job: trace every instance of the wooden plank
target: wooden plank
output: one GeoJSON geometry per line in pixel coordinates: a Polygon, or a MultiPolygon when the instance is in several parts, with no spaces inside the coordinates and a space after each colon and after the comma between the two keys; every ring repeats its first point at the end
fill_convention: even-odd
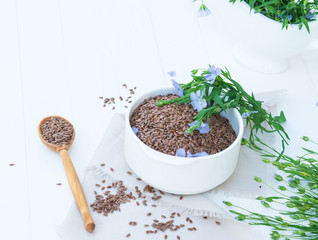
{"type": "Polygon", "coordinates": [[[169,71],[173,70],[177,72],[176,80],[180,82],[187,82],[190,78],[190,71],[195,68],[207,66],[209,58],[208,53],[205,48],[203,38],[193,10],[193,3],[190,1],[181,1],[183,0],[171,1],[166,0],[158,1],[153,0],[149,1],[144,1],[144,4],[148,6],[150,18],[150,20],[153,26],[159,53],[160,53],[162,67],[167,85],[171,87],[170,77],[165,74],[169,71]]]}
{"type": "Polygon", "coordinates": [[[42,118],[49,115],[61,115],[73,122],[70,94],[71,85],[66,76],[65,58],[59,11],[58,10],[58,5],[56,0],[47,1],[33,0],[29,1],[17,0],[18,26],[20,39],[21,57],[21,65],[24,99],[24,107],[26,142],[26,156],[28,171],[29,199],[30,203],[30,216],[32,239],[44,239],[48,236],[55,236],[55,224],[67,209],[72,199],[72,195],[67,183],[67,181],[59,155],[49,150],[41,143],[37,134],[37,126],[42,118]],[[56,186],[57,181],[64,184],[61,186],[56,186]]]}
{"type": "Polygon", "coordinates": [[[1,111],[0,126],[1,137],[0,142],[3,157],[0,163],[0,187],[2,191],[0,202],[2,209],[2,217],[0,221],[1,230],[0,233],[0,239],[31,239],[30,231],[28,190],[27,169],[25,158],[25,140],[24,127],[23,104],[23,96],[20,75],[17,23],[15,1],[0,1],[0,29],[1,33],[0,44],[0,107],[1,111]],[[9,164],[14,164],[14,166],[9,166],[9,164]]]}

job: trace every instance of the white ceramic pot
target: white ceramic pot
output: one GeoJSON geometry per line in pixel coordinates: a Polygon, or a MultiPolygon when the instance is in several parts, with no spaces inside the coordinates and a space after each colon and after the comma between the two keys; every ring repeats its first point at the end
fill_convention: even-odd
{"type": "Polygon", "coordinates": [[[287,30],[282,28],[282,23],[273,20],[260,13],[254,13],[254,10],[250,11],[250,6],[245,2],[238,1],[234,4],[230,3],[229,0],[216,0],[213,4],[217,9],[234,42],[233,50],[233,54],[236,60],[242,64],[254,70],[265,73],[276,73],[285,71],[288,67],[288,57],[302,53],[317,41],[318,29],[318,22],[309,22],[311,33],[310,35],[304,26],[300,31],[297,23],[289,25],[287,30]]]}
{"type": "Polygon", "coordinates": [[[177,157],[165,154],[155,150],[144,144],[133,132],[130,125],[129,120],[133,112],[143,100],[156,95],[164,95],[170,93],[176,93],[174,89],[162,89],[150,92],[138,98],[130,108],[126,116],[125,131],[125,143],[124,152],[127,162],[133,171],[148,184],[163,191],[176,194],[194,194],[207,191],[222,183],[231,176],[236,167],[240,150],[243,131],[243,121],[239,112],[235,109],[228,110],[226,114],[222,113],[221,115],[229,119],[229,122],[236,133],[237,137],[233,144],[223,151],[216,154],[204,157],[192,158],[177,157]]]}

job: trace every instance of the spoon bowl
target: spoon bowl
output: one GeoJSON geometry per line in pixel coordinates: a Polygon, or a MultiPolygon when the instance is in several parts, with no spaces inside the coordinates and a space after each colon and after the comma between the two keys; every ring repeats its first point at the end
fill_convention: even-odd
{"type": "Polygon", "coordinates": [[[38,129],[38,133],[41,140],[44,144],[45,145],[50,149],[54,151],[59,153],[62,149],[66,149],[67,150],[70,148],[74,141],[75,137],[75,130],[73,126],[69,121],[62,117],[54,115],[53,115],[51,116],[50,116],[43,118],[39,124],[38,129]],[[42,133],[41,126],[52,117],[59,118],[63,120],[68,123],[72,127],[73,131],[72,139],[71,140],[68,144],[64,144],[61,146],[56,145],[48,142],[48,141],[44,139],[42,133]]]}
{"type": "Polygon", "coordinates": [[[38,127],[38,133],[42,142],[50,149],[60,154],[69,183],[71,189],[75,200],[82,216],[86,230],[89,232],[93,232],[94,228],[95,228],[95,224],[91,216],[83,190],[75,169],[73,165],[70,157],[68,153],[68,150],[71,146],[75,138],[75,131],[73,125],[68,121],[64,118],[59,116],[48,116],[41,121],[38,127]],[[63,120],[72,127],[72,136],[70,140],[65,144],[59,145],[51,143],[44,139],[42,129],[41,127],[45,122],[50,120],[52,118],[58,118],[63,120]]]}

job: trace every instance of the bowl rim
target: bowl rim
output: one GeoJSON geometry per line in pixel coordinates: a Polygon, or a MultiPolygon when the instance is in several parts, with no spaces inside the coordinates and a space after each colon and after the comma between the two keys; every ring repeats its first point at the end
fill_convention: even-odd
{"type": "Polygon", "coordinates": [[[236,117],[238,120],[239,130],[238,128],[238,133],[234,142],[229,146],[225,149],[220,152],[211,155],[200,157],[196,157],[192,158],[175,156],[163,153],[157,150],[153,149],[141,141],[132,130],[132,126],[130,124],[130,118],[132,111],[136,109],[140,104],[137,105],[138,102],[142,101],[151,96],[155,96],[159,94],[163,94],[176,93],[176,90],[173,88],[160,88],[155,90],[149,91],[141,95],[135,99],[134,104],[130,105],[126,114],[126,130],[129,134],[133,135],[133,139],[139,142],[139,144],[143,147],[148,151],[155,153],[160,158],[156,157],[156,158],[159,161],[171,164],[177,164],[179,163],[174,161],[178,160],[181,161],[180,164],[184,165],[192,163],[197,161],[204,160],[210,160],[218,157],[225,154],[233,149],[237,144],[241,144],[241,140],[243,136],[244,127],[243,120],[239,112],[236,108],[232,108],[236,117]],[[165,92],[167,93],[158,93],[158,91],[165,92]]]}

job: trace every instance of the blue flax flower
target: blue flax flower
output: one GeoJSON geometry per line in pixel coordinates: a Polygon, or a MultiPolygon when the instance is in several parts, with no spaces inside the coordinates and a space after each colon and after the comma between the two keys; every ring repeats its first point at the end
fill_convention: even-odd
{"type": "MultiPolygon", "coordinates": [[[[288,15],[289,21],[293,20],[292,19],[292,15],[288,15]]],[[[281,20],[283,23],[285,16],[285,15],[281,16],[281,20]]]]}
{"type": "Polygon", "coordinates": [[[209,156],[209,154],[208,153],[204,151],[205,152],[200,152],[193,155],[188,151],[187,153],[187,157],[189,158],[196,157],[200,157],[209,156]]]}
{"type": "Polygon", "coordinates": [[[207,102],[206,101],[203,97],[203,92],[201,95],[200,90],[199,90],[195,93],[193,92],[190,94],[191,104],[193,107],[193,109],[198,111],[199,112],[207,106],[207,102]]]}
{"type": "Polygon", "coordinates": [[[318,102],[316,102],[315,106],[318,107],[318,102]]]}
{"type": "Polygon", "coordinates": [[[250,112],[245,112],[242,114],[242,118],[246,118],[250,117],[251,114],[258,113],[258,111],[252,111],[250,112]]]}
{"type": "Polygon", "coordinates": [[[201,17],[205,17],[210,15],[211,13],[211,11],[203,4],[201,4],[201,5],[198,12],[198,16],[201,17]]]}
{"type": "MultiPolygon", "coordinates": [[[[208,124],[207,123],[203,123],[203,121],[200,128],[200,130],[198,128],[197,126],[196,130],[199,130],[200,133],[202,134],[206,134],[209,133],[210,129],[208,124]]],[[[199,121],[195,121],[193,122],[187,125],[191,126],[189,127],[195,126],[198,122],[199,121]]]]}
{"type": "Polygon", "coordinates": [[[177,94],[181,97],[185,96],[184,95],[183,90],[181,85],[174,80],[173,79],[171,80],[174,87],[177,91],[177,94]]]}
{"type": "Polygon", "coordinates": [[[135,127],[133,127],[131,128],[135,135],[136,134],[138,133],[138,129],[135,127]]]}
{"type": "Polygon", "coordinates": [[[220,68],[217,68],[213,65],[208,68],[209,74],[206,75],[205,78],[210,84],[213,84],[215,80],[216,77],[221,74],[221,72],[220,68]]]}
{"type": "Polygon", "coordinates": [[[174,77],[176,76],[176,72],[174,71],[169,71],[168,74],[169,76],[174,77]]]}
{"type": "Polygon", "coordinates": [[[184,149],[182,148],[178,149],[177,148],[176,155],[176,156],[181,157],[186,157],[186,153],[184,149]]]}

